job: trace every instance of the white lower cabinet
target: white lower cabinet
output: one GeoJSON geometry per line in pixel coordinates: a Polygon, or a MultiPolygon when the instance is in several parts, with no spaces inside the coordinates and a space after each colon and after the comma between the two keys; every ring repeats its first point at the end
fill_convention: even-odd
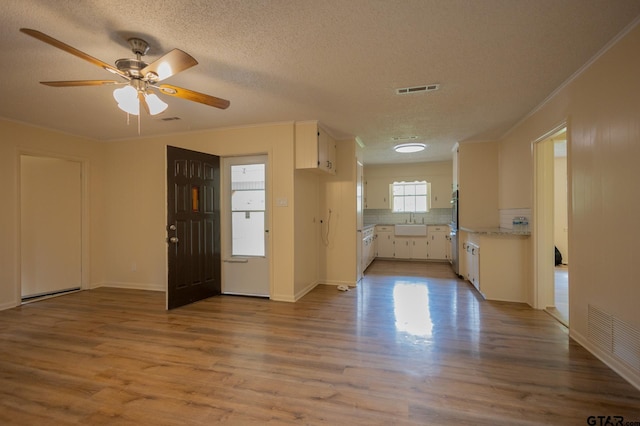
{"type": "Polygon", "coordinates": [[[426,237],[418,237],[416,238],[412,238],[412,244],[411,259],[428,259],[428,241],[426,237]]]}
{"type": "Polygon", "coordinates": [[[463,243],[464,257],[464,261],[466,266],[465,271],[466,269],[465,278],[480,292],[480,275],[479,264],[480,266],[479,257],[479,248],[476,244],[468,242],[463,243]]]}
{"type": "Polygon", "coordinates": [[[411,238],[405,237],[395,237],[395,257],[399,259],[410,259],[412,253],[411,238]]]}
{"type": "Polygon", "coordinates": [[[427,226],[427,235],[428,243],[427,258],[431,260],[444,260],[448,259],[447,254],[447,237],[449,234],[449,226],[427,226]]]}
{"type": "Polygon", "coordinates": [[[427,259],[427,253],[428,241],[427,237],[395,237],[395,257],[399,259],[420,259],[422,260],[427,259]]]}
{"type": "Polygon", "coordinates": [[[376,235],[373,228],[368,228],[363,231],[362,250],[362,271],[365,271],[369,265],[370,265],[377,255],[377,240],[376,235]]]}
{"type": "Polygon", "coordinates": [[[395,244],[394,226],[376,226],[377,242],[377,256],[383,258],[393,258],[395,251],[395,244]]]}

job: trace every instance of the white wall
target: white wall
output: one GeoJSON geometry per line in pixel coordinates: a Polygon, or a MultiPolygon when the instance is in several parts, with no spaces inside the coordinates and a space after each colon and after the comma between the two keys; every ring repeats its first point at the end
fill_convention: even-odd
{"type": "Polygon", "coordinates": [[[498,161],[499,143],[491,141],[491,142],[460,143],[458,154],[458,178],[459,200],[459,226],[472,229],[498,227],[500,221],[498,209],[498,161]]]}
{"type": "Polygon", "coordinates": [[[104,242],[102,185],[104,170],[104,146],[97,142],[87,139],[4,120],[0,120],[0,179],[3,183],[0,187],[0,197],[4,203],[0,213],[0,310],[18,305],[20,301],[20,181],[20,154],[31,154],[69,159],[82,162],[84,202],[83,209],[84,224],[83,233],[82,274],[83,286],[90,287],[103,280],[105,267],[102,247],[104,242]]]}
{"type": "MultiPolygon", "coordinates": [[[[294,301],[294,177],[293,122],[268,125],[220,129],[202,132],[106,143],[107,158],[109,166],[106,174],[105,197],[108,203],[105,222],[106,243],[105,255],[107,266],[103,285],[129,287],[153,290],[166,290],[166,258],[167,254],[166,237],[166,146],[169,145],[222,156],[267,154],[271,201],[269,222],[272,265],[270,280],[272,284],[271,298],[277,300],[294,301]],[[287,206],[276,206],[275,199],[288,199],[287,206]],[[136,271],[131,265],[135,263],[136,271]]],[[[223,240],[226,228],[222,226],[223,240]]]]}
{"type": "Polygon", "coordinates": [[[319,201],[320,197],[320,176],[308,170],[295,170],[295,177],[295,290],[296,300],[318,284],[319,278],[320,234],[321,230],[319,201]]]}
{"type": "Polygon", "coordinates": [[[326,237],[329,209],[331,209],[331,216],[327,244],[322,245],[320,256],[319,271],[321,283],[337,285],[341,284],[355,286],[357,281],[357,255],[356,246],[358,242],[356,225],[357,221],[356,208],[356,163],[357,159],[356,144],[355,140],[345,140],[336,142],[337,171],[335,176],[328,175],[321,178],[320,189],[320,218],[325,221],[322,231],[326,237]]]}
{"type": "Polygon", "coordinates": [[[640,235],[640,178],[640,128],[638,124],[640,117],[640,27],[635,27],[573,80],[558,91],[551,99],[512,130],[500,143],[499,208],[532,207],[532,194],[533,182],[531,144],[566,121],[568,130],[569,232],[569,247],[571,251],[570,303],[570,335],[599,356],[640,387],[640,372],[627,368],[608,355],[603,353],[588,340],[588,306],[593,305],[619,319],[635,329],[640,331],[640,316],[638,310],[640,291],[633,266],[637,260],[637,242],[640,235]]]}
{"type": "Polygon", "coordinates": [[[364,179],[383,179],[387,184],[391,184],[395,181],[407,181],[424,180],[431,183],[432,208],[450,208],[450,202],[452,193],[453,175],[453,165],[452,161],[441,161],[437,162],[427,162],[403,164],[369,165],[364,165],[364,179]]]}

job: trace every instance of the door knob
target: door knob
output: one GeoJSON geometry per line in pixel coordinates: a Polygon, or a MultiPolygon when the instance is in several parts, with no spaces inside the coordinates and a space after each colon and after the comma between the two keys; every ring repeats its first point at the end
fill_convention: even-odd
{"type": "Polygon", "coordinates": [[[178,243],[179,240],[178,237],[170,237],[169,239],[168,237],[168,242],[173,243],[178,243]]]}

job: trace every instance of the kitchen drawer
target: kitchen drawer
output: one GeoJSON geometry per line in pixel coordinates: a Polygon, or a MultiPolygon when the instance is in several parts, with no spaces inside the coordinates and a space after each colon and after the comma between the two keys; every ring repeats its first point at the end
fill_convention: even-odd
{"type": "Polygon", "coordinates": [[[427,228],[427,233],[442,232],[450,233],[450,229],[448,225],[428,225],[427,228]]]}

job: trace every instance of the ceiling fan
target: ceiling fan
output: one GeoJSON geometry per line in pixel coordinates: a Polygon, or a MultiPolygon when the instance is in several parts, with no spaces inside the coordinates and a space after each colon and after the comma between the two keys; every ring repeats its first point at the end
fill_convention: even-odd
{"type": "Polygon", "coordinates": [[[178,73],[194,66],[198,63],[192,56],[179,49],[174,49],[149,64],[141,59],[149,51],[149,43],[139,38],[128,38],[129,45],[136,58],[120,59],[115,62],[115,67],[39,31],[22,27],[20,31],[37,39],[76,56],[104,69],[120,77],[126,81],[104,80],[46,81],[40,83],[54,87],[98,86],[103,85],[119,85],[124,86],[115,90],[113,94],[119,108],[130,114],[139,115],[141,105],[147,113],[153,115],[163,112],[168,106],[153,91],[160,93],[200,103],[225,110],[231,103],[227,100],[223,99],[168,84],[157,84],[178,73]]]}

